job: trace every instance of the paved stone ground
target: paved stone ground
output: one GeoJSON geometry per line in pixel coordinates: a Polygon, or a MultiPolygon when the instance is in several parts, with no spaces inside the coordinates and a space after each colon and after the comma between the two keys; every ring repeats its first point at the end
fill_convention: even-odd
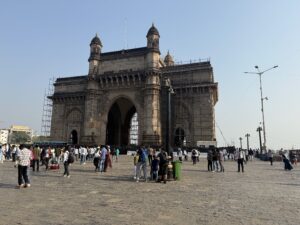
{"type": "Polygon", "coordinates": [[[119,163],[114,163],[113,169],[104,174],[95,173],[91,162],[81,166],[77,162],[70,167],[71,179],[62,177],[62,170],[45,172],[43,167],[40,173],[30,173],[32,187],[19,190],[15,189],[17,178],[17,171],[11,162],[5,162],[0,165],[0,225],[6,225],[17,224],[21,225],[34,224],[51,224],[55,225],[70,224],[80,225],[91,224],[178,224],[185,225],[189,224],[218,225],[234,224],[255,225],[296,225],[300,224],[300,168],[296,168],[290,172],[284,171],[282,163],[277,161],[272,168],[267,162],[256,161],[250,162],[245,166],[245,173],[237,173],[237,163],[230,161],[225,161],[225,173],[212,173],[206,171],[206,159],[201,159],[199,164],[193,166],[191,162],[184,162],[182,173],[183,177],[181,181],[175,181],[164,184],[154,183],[134,182],[132,178],[132,156],[121,156],[119,163]]]}

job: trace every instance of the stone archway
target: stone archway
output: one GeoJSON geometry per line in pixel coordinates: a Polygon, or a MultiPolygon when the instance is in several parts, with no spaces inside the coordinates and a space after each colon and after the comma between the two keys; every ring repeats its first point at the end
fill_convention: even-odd
{"type": "Polygon", "coordinates": [[[73,144],[79,144],[81,135],[80,130],[81,132],[81,127],[82,115],[81,111],[77,108],[72,108],[68,113],[66,117],[66,121],[65,128],[66,126],[65,133],[65,137],[67,142],[73,144]]]}
{"type": "Polygon", "coordinates": [[[106,144],[111,145],[115,145],[120,146],[129,145],[129,139],[131,120],[134,115],[137,111],[137,110],[134,104],[128,99],[124,97],[120,97],[113,103],[108,113],[106,131],[106,144]]]}
{"type": "Polygon", "coordinates": [[[177,100],[175,107],[176,109],[174,123],[173,137],[175,147],[176,145],[177,147],[179,143],[182,147],[184,144],[188,145],[192,142],[191,137],[192,139],[193,125],[190,121],[193,121],[193,113],[191,113],[190,107],[184,102],[180,100],[178,101],[177,100]]]}
{"type": "Polygon", "coordinates": [[[185,133],[183,129],[179,127],[179,128],[176,129],[175,134],[174,143],[176,147],[182,147],[184,143],[185,137],[185,133]]]}
{"type": "Polygon", "coordinates": [[[70,138],[72,146],[73,145],[79,144],[78,143],[78,134],[76,130],[73,130],[71,133],[70,138]]]}

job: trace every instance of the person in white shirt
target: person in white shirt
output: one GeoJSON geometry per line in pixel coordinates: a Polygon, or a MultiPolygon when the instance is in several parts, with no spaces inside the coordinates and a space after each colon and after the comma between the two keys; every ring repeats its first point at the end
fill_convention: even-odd
{"type": "Polygon", "coordinates": [[[78,158],[79,150],[77,146],[75,146],[74,152],[75,154],[75,158],[77,162],[78,160],[78,158]]]}
{"type": "Polygon", "coordinates": [[[182,148],[178,148],[178,157],[179,161],[183,162],[182,161],[182,159],[183,153],[181,149],[182,148]]]}
{"type": "Polygon", "coordinates": [[[80,164],[85,164],[86,160],[87,150],[85,147],[80,147],[79,152],[80,150],[80,161],[81,159],[80,164]]]}
{"type": "Polygon", "coordinates": [[[15,146],[13,146],[12,153],[12,161],[15,162],[16,160],[16,153],[17,147],[15,146]]]}
{"type": "Polygon", "coordinates": [[[63,161],[64,159],[63,163],[64,161],[64,177],[66,177],[70,178],[69,171],[69,160],[68,162],[69,156],[69,152],[67,148],[64,150],[63,161]]]}
{"type": "Polygon", "coordinates": [[[20,145],[20,150],[17,155],[18,167],[18,184],[17,188],[26,187],[30,187],[30,181],[28,177],[27,171],[30,164],[30,160],[32,159],[32,152],[23,145],[20,145]],[[25,181],[25,186],[24,184],[25,181]]]}
{"type": "Polygon", "coordinates": [[[246,156],[245,157],[245,152],[240,148],[237,154],[238,170],[239,173],[240,171],[240,167],[242,168],[242,172],[244,172],[244,163],[246,156]]]}
{"type": "Polygon", "coordinates": [[[224,157],[225,159],[224,154],[222,150],[219,150],[218,157],[220,168],[220,172],[224,172],[225,171],[223,163],[224,161],[224,157]]]}

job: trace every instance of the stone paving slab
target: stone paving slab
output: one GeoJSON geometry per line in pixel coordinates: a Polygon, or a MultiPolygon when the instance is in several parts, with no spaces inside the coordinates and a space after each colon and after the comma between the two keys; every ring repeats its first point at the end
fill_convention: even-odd
{"type": "Polygon", "coordinates": [[[240,224],[247,225],[300,225],[300,168],[296,168],[292,171],[284,171],[282,162],[276,162],[272,168],[267,162],[257,161],[249,162],[245,167],[245,173],[237,173],[237,162],[225,161],[225,173],[206,172],[207,164],[205,159],[201,159],[197,165],[193,166],[191,162],[184,162],[182,168],[182,180],[164,183],[143,182],[135,183],[132,177],[133,161],[132,156],[121,156],[119,162],[113,164],[113,168],[104,174],[95,173],[91,161],[85,165],[81,165],[77,162],[70,167],[71,179],[62,177],[63,170],[45,172],[44,166],[39,173],[30,172],[32,188],[14,189],[17,182],[17,169],[13,167],[12,161],[0,164],[0,225],[8,225],[15,224],[24,225],[51,224],[56,225],[73,224],[77,225],[100,224],[131,224],[141,225],[160,224],[173,224],[236,225],[240,224]]]}

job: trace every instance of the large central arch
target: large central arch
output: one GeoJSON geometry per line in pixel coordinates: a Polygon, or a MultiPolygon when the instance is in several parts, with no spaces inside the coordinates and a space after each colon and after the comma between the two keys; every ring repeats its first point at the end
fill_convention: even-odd
{"type": "Polygon", "coordinates": [[[131,120],[133,116],[137,111],[135,105],[128,99],[124,97],[120,97],[113,103],[108,113],[107,121],[106,134],[106,144],[110,145],[121,146],[128,145],[130,144],[129,139],[130,128],[131,124],[131,120]]]}

